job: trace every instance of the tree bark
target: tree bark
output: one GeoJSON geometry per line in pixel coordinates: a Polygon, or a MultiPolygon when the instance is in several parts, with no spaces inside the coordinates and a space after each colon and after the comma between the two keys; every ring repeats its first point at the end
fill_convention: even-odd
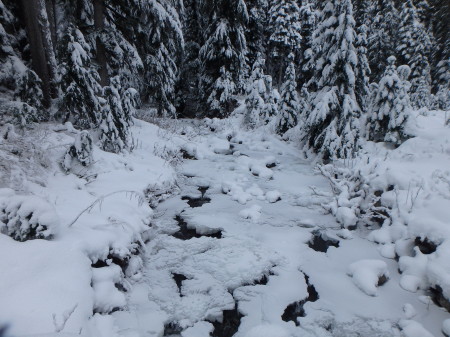
{"type": "MultiPolygon", "coordinates": [[[[107,65],[106,50],[101,38],[97,35],[96,42],[96,57],[99,67],[100,83],[103,87],[109,84],[107,65]]],[[[97,34],[101,33],[104,28],[104,13],[105,9],[104,0],[93,0],[94,14],[94,26],[97,34]]]]}
{"type": "Polygon", "coordinates": [[[23,14],[31,55],[33,69],[42,81],[42,88],[44,100],[43,105],[48,108],[51,103],[51,99],[56,93],[53,82],[56,70],[56,62],[49,26],[44,0],[21,0],[23,14]]]}
{"type": "Polygon", "coordinates": [[[46,7],[48,18],[49,25],[53,47],[54,54],[55,52],[56,54],[57,36],[57,32],[56,28],[57,24],[56,9],[56,1],[54,0],[46,0],[46,7]]]}

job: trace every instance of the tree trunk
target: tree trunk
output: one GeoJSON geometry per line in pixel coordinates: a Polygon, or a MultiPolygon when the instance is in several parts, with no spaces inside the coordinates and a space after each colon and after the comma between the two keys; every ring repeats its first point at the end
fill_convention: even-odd
{"type": "Polygon", "coordinates": [[[46,0],[46,7],[48,18],[49,25],[53,47],[54,54],[55,52],[56,54],[57,36],[57,32],[56,28],[57,24],[56,9],[56,0],[46,0]]]}
{"type": "Polygon", "coordinates": [[[28,40],[30,47],[33,69],[42,81],[42,88],[44,100],[43,103],[45,107],[49,107],[51,103],[51,99],[56,93],[53,82],[56,70],[56,62],[49,26],[44,0],[21,0],[23,14],[28,40]]]}
{"type": "MultiPolygon", "coordinates": [[[[99,36],[97,36],[96,41],[96,57],[99,67],[100,83],[103,87],[109,85],[109,80],[108,76],[107,65],[106,50],[104,45],[99,36]]],[[[94,14],[94,24],[97,34],[99,34],[103,31],[104,27],[104,10],[105,12],[104,0],[93,0],[94,14]]]]}

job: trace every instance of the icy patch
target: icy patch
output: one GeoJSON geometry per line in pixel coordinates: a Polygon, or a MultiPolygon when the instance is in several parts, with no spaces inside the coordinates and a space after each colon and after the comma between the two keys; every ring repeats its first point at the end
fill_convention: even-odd
{"type": "Polygon", "coordinates": [[[353,281],[357,287],[365,293],[370,296],[377,296],[377,287],[384,284],[389,279],[389,274],[387,269],[387,265],[384,261],[378,260],[361,260],[351,264],[348,269],[348,275],[352,277],[353,281]]]}

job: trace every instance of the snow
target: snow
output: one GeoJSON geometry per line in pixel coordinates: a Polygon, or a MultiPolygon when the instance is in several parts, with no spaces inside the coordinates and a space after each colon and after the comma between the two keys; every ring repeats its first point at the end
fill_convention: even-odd
{"type": "Polygon", "coordinates": [[[387,279],[389,278],[389,274],[387,269],[387,265],[384,261],[378,260],[362,260],[355,262],[350,265],[348,271],[349,276],[351,276],[355,285],[359,288],[365,293],[370,296],[377,296],[377,287],[378,287],[380,278],[384,277],[387,279]]]}
{"type": "Polygon", "coordinates": [[[10,323],[10,335],[113,337],[162,336],[168,323],[178,326],[182,337],[207,337],[222,320],[226,324],[227,314],[236,308],[242,316],[234,337],[332,337],[360,335],[371,336],[441,336],[448,328],[448,313],[435,305],[425,291],[431,286],[441,286],[444,296],[449,296],[449,238],[445,220],[448,215],[448,135],[438,121],[440,114],[431,112],[428,116],[413,116],[423,128],[412,126],[421,141],[410,139],[393,151],[368,141],[362,151],[371,151],[371,161],[342,165],[336,174],[349,174],[330,187],[331,167],[314,169],[315,161],[300,158],[298,143],[281,140],[262,127],[250,131],[240,128],[239,116],[224,120],[190,121],[179,120],[164,129],[136,120],[131,132],[139,139],[139,145],[132,153],[112,154],[101,151],[94,142],[92,166],[73,165],[67,174],[58,167],[68,145],[73,144],[78,133],[73,129],[44,124],[27,136],[42,147],[44,156],[30,155],[28,164],[10,160],[11,168],[0,174],[1,181],[8,181],[7,189],[0,189],[1,205],[23,198],[41,201],[32,203],[44,210],[55,231],[51,240],[38,239],[19,242],[0,233],[1,270],[0,277],[0,321],[10,323]],[[374,226],[360,210],[370,211],[370,206],[364,196],[381,189],[380,203],[394,215],[374,226]],[[310,248],[309,242],[313,231],[323,233],[323,239],[339,240],[339,247],[330,246],[325,254],[310,248]],[[303,302],[304,316],[281,319],[288,305],[303,302]],[[415,244],[416,237],[429,240],[438,246],[435,252],[424,254],[415,244]],[[211,199],[200,207],[190,207],[181,196],[211,199]],[[172,236],[179,230],[176,215],[187,223],[185,239],[172,236]],[[358,182],[349,172],[353,166],[365,178],[358,182]],[[184,149],[196,159],[181,159],[180,149],[184,149]],[[367,194],[355,194],[357,184],[366,188],[367,194]],[[390,276],[386,284],[378,286],[379,277],[390,276]],[[36,138],[46,133],[45,142],[37,143],[36,138]],[[433,132],[441,137],[437,146],[433,132]],[[49,164],[41,170],[42,158],[49,164]],[[319,298],[310,294],[312,285],[319,298]]]}
{"type": "Polygon", "coordinates": [[[443,333],[447,336],[450,336],[450,319],[446,319],[443,323],[442,328],[443,333]]]}

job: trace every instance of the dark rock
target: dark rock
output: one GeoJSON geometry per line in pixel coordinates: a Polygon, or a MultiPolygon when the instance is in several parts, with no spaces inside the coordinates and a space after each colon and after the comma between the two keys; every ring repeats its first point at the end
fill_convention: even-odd
{"type": "Polygon", "coordinates": [[[178,324],[174,322],[169,322],[171,323],[166,324],[165,323],[163,336],[180,335],[180,334],[183,330],[178,324]]]}
{"type": "Polygon", "coordinates": [[[414,243],[415,241],[415,244],[423,254],[430,254],[435,252],[437,248],[437,245],[426,238],[424,240],[419,237],[416,237],[414,243]]]}
{"type": "Polygon", "coordinates": [[[449,312],[450,312],[450,300],[446,298],[443,294],[443,290],[442,289],[439,285],[435,285],[435,286],[430,288],[431,296],[432,299],[435,304],[443,308],[449,312]]]}
{"type": "Polygon", "coordinates": [[[274,162],[266,164],[266,167],[270,169],[276,167],[277,166],[276,162],[274,162]]]}
{"type": "Polygon", "coordinates": [[[234,309],[228,310],[223,310],[223,317],[222,322],[215,321],[211,322],[214,326],[214,330],[211,337],[231,337],[235,335],[239,328],[243,315],[239,312],[237,302],[234,309]]]}
{"type": "Polygon", "coordinates": [[[385,284],[389,279],[386,275],[383,274],[383,275],[379,277],[378,281],[377,286],[381,286],[385,284]]]}
{"type": "Polygon", "coordinates": [[[194,156],[188,153],[186,150],[182,149],[180,151],[182,155],[183,158],[186,159],[192,160],[196,160],[198,159],[194,156]]]}
{"type": "Polygon", "coordinates": [[[339,246],[339,241],[335,239],[329,238],[325,236],[318,231],[313,231],[312,234],[313,235],[311,239],[308,243],[309,248],[319,252],[327,252],[328,248],[331,246],[338,248],[339,246]]]}

